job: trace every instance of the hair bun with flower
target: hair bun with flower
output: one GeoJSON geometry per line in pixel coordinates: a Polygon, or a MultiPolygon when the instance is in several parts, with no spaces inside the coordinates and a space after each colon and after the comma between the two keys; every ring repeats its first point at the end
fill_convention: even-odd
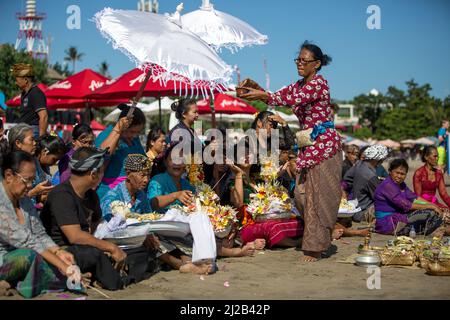
{"type": "Polygon", "coordinates": [[[173,111],[177,111],[178,108],[180,104],[180,101],[181,100],[177,99],[171,104],[171,110],[173,111]]]}

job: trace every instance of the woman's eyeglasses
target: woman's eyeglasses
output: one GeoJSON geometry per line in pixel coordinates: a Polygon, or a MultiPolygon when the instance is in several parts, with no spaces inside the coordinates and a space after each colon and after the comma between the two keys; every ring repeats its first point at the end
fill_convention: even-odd
{"type": "Polygon", "coordinates": [[[18,173],[16,171],[15,175],[16,174],[26,186],[31,185],[32,185],[34,179],[29,178],[25,178],[18,173]]]}
{"type": "Polygon", "coordinates": [[[294,60],[295,64],[306,65],[309,63],[316,61],[317,61],[317,59],[313,60],[296,59],[295,59],[294,60]]]}

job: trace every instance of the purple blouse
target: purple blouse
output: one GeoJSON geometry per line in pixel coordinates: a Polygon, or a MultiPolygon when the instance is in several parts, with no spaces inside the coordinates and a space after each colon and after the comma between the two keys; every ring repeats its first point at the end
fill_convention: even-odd
{"type": "Polygon", "coordinates": [[[407,187],[405,183],[399,185],[393,181],[391,177],[387,177],[377,188],[374,195],[375,210],[379,212],[404,213],[408,213],[411,209],[413,202],[419,197],[407,187]]]}
{"type": "Polygon", "coordinates": [[[407,214],[410,211],[414,201],[419,197],[407,187],[405,183],[399,185],[393,181],[391,177],[387,177],[382,183],[380,183],[375,192],[374,198],[376,215],[376,221],[375,232],[383,234],[393,234],[393,233],[399,222],[408,223],[407,214]]]}
{"type": "Polygon", "coordinates": [[[70,168],[69,167],[69,162],[73,155],[75,151],[73,148],[65,154],[60,160],[58,164],[59,173],[60,177],[60,183],[62,183],[66,181],[70,178],[71,172],[70,168]]]}

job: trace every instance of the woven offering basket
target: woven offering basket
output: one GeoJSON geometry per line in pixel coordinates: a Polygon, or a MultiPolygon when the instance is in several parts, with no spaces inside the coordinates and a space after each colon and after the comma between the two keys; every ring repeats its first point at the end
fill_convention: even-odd
{"type": "Polygon", "coordinates": [[[416,256],[414,252],[413,251],[409,251],[403,254],[401,253],[395,252],[388,250],[386,250],[380,253],[380,257],[382,262],[382,265],[393,265],[408,266],[412,266],[416,260],[416,256]]]}
{"type": "Polygon", "coordinates": [[[447,259],[443,260],[438,260],[432,261],[428,260],[428,263],[425,268],[426,269],[426,273],[430,275],[441,276],[450,276],[450,259],[447,259]]]}

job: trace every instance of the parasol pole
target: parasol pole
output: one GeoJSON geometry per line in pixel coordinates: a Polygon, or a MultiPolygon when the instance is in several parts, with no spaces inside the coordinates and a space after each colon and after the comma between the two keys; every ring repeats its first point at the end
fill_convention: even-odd
{"type": "Polygon", "coordinates": [[[212,104],[210,105],[212,113],[212,128],[216,129],[216,124],[215,109],[214,96],[212,93],[211,98],[211,100],[212,104]]]}
{"type": "Polygon", "coordinates": [[[132,105],[127,115],[127,117],[132,117],[133,114],[137,104],[142,97],[143,95],[144,90],[148,82],[151,75],[151,74],[150,70],[148,70],[145,78],[143,82],[142,82],[138,92],[134,99],[132,101],[132,105]]]}
{"type": "Polygon", "coordinates": [[[161,97],[158,97],[159,107],[159,126],[162,130],[162,117],[161,102],[161,97]]]}

